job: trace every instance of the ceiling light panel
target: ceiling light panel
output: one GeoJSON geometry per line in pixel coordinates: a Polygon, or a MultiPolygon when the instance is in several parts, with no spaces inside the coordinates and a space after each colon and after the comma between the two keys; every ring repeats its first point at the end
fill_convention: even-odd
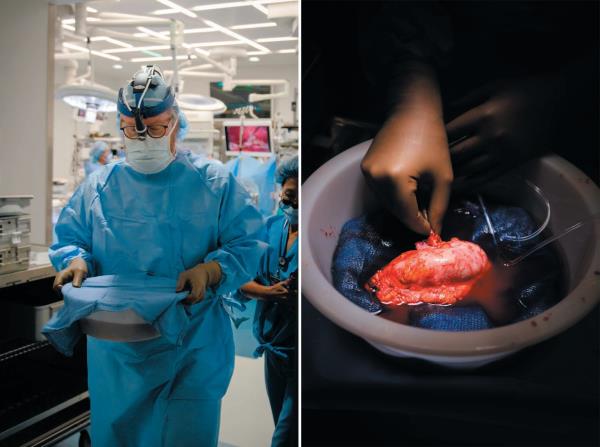
{"type": "Polygon", "coordinates": [[[220,41],[206,42],[194,43],[186,44],[186,47],[191,48],[217,47],[219,46],[240,45],[247,45],[247,43],[242,41],[236,40],[233,40],[229,41],[220,41]]]}
{"type": "Polygon", "coordinates": [[[270,53],[271,51],[266,47],[261,45],[250,39],[246,38],[246,37],[212,21],[203,19],[204,24],[208,26],[216,29],[220,31],[225,34],[226,34],[235,39],[243,41],[247,43],[251,46],[258,50],[263,51],[270,53]]]}
{"type": "Polygon", "coordinates": [[[241,7],[250,7],[253,5],[246,1],[235,1],[231,2],[227,2],[219,3],[204,5],[199,5],[191,8],[192,11],[204,11],[221,9],[225,9],[241,7]]]}
{"type": "Polygon", "coordinates": [[[197,16],[195,13],[174,2],[170,0],[158,0],[156,1],[172,9],[174,9],[183,14],[189,17],[196,18],[197,16]]]}
{"type": "MultiPolygon", "coordinates": [[[[274,21],[266,20],[267,5],[287,2],[291,0],[264,0],[212,1],[156,0],[148,3],[148,11],[139,11],[138,14],[175,15],[186,24],[184,30],[186,46],[200,52],[219,46],[249,46],[248,56],[261,56],[269,54],[284,54],[297,52],[296,46],[297,38],[285,34],[291,33],[286,24],[280,24],[274,21]]],[[[157,26],[138,27],[133,36],[148,36],[166,41],[164,45],[141,44],[135,41],[114,39],[110,40],[105,36],[94,36],[91,41],[97,45],[92,45],[94,55],[113,60],[121,60],[117,56],[133,57],[137,63],[139,59],[165,60],[164,51],[169,49],[168,43],[170,39],[169,32],[165,27],[157,26]]],[[[64,19],[62,28],[74,30],[74,19],[64,19]]],[[[101,20],[96,17],[88,17],[92,19],[101,20]]],[[[180,55],[180,59],[188,56],[180,55]]]]}
{"type": "Polygon", "coordinates": [[[129,48],[133,47],[133,45],[107,36],[95,36],[90,38],[91,42],[95,42],[104,41],[123,48],[129,48]]]}
{"type": "Polygon", "coordinates": [[[230,26],[229,28],[233,30],[252,29],[265,28],[276,27],[278,23],[272,22],[264,22],[262,23],[246,24],[230,26]]]}
{"type": "Polygon", "coordinates": [[[157,31],[142,26],[138,26],[137,29],[142,32],[152,37],[153,37],[164,40],[169,40],[169,37],[166,35],[164,35],[157,31]]]}
{"type": "Polygon", "coordinates": [[[245,7],[253,7],[260,10],[262,12],[266,13],[266,9],[263,5],[273,4],[278,3],[286,3],[291,0],[257,0],[255,1],[237,1],[218,3],[211,4],[205,5],[199,5],[191,8],[192,11],[204,11],[213,10],[234,8],[245,7]]]}
{"type": "Polygon", "coordinates": [[[268,9],[257,1],[252,1],[252,6],[259,11],[265,14],[266,15],[268,15],[268,9]]]}
{"type": "Polygon", "coordinates": [[[168,8],[170,9],[161,9],[155,10],[150,13],[153,15],[164,15],[177,14],[179,11],[176,9],[172,9],[168,8]]]}
{"type": "MultiPolygon", "coordinates": [[[[63,42],[63,47],[70,49],[79,51],[84,52],[88,52],[89,50],[85,47],[84,47],[74,44],[67,42],[63,42]]],[[[93,50],[90,52],[94,55],[108,59],[117,61],[121,60],[119,57],[108,54],[103,53],[98,51],[93,50]]]]}
{"type": "Polygon", "coordinates": [[[298,39],[297,37],[287,36],[283,36],[281,37],[276,37],[260,38],[256,39],[256,41],[261,43],[278,42],[297,41],[298,39]]]}
{"type": "Polygon", "coordinates": [[[184,29],[183,33],[186,34],[192,34],[205,33],[218,32],[218,30],[211,27],[206,27],[202,28],[194,28],[184,29]]]}
{"type": "MultiPolygon", "coordinates": [[[[211,33],[218,32],[218,30],[210,27],[205,27],[201,28],[184,28],[183,34],[196,34],[211,33]]],[[[134,33],[134,37],[145,37],[149,35],[144,32],[140,32],[138,33],[134,33]]],[[[169,36],[170,31],[159,31],[158,33],[164,36],[169,36]]]]}
{"type": "Polygon", "coordinates": [[[137,47],[133,46],[128,48],[121,48],[104,50],[104,53],[112,54],[113,53],[124,53],[140,51],[166,50],[171,48],[169,45],[154,45],[152,46],[141,46],[137,47]]]}
{"type": "MultiPolygon", "coordinates": [[[[134,58],[130,59],[130,62],[147,62],[164,61],[168,61],[172,60],[172,56],[162,56],[158,57],[148,57],[134,58]]],[[[187,60],[189,56],[185,55],[178,55],[176,60],[187,60]]],[[[198,57],[194,55],[189,55],[191,59],[195,59],[198,57]]]]}

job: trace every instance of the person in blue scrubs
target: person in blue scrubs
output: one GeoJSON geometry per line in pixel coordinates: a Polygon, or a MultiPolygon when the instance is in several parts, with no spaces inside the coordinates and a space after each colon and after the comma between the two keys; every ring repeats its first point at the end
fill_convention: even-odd
{"type": "Polygon", "coordinates": [[[134,75],[132,81],[119,91],[118,106],[127,157],[93,173],[82,183],[60,215],[56,227],[57,241],[50,249],[50,258],[58,272],[54,287],[59,290],[68,281],[78,288],[86,276],[143,274],[177,279],[176,289],[190,291],[182,303],[190,320],[187,331],[174,345],[163,337],[135,343],[119,342],[87,337],[88,381],[91,405],[91,434],[94,447],[174,446],[181,447],[217,447],[221,400],[229,385],[234,365],[234,349],[231,325],[221,298],[255,277],[266,245],[257,238],[264,222],[245,191],[225,169],[214,163],[208,163],[188,152],[177,152],[175,142],[181,120],[172,89],[166,84],[158,66],[149,66],[134,75]]]}
{"type": "Polygon", "coordinates": [[[267,219],[262,238],[270,247],[263,257],[261,269],[258,277],[241,288],[242,292],[248,296],[258,299],[253,330],[259,344],[255,355],[259,356],[264,353],[266,385],[275,425],[275,429],[272,439],[272,447],[280,447],[297,445],[297,397],[298,390],[297,373],[297,320],[298,298],[297,278],[298,270],[298,156],[283,161],[278,168],[276,180],[282,185],[280,204],[281,213],[267,219]]]}
{"type": "Polygon", "coordinates": [[[90,151],[90,156],[89,160],[85,163],[84,167],[86,176],[97,170],[104,165],[110,162],[111,156],[111,152],[107,144],[102,141],[97,141],[92,147],[90,151]]]}

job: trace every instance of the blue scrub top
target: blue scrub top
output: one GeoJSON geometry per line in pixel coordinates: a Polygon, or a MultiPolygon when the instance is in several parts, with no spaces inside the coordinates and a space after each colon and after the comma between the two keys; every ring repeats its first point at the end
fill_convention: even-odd
{"type": "MultiPolygon", "coordinates": [[[[258,300],[255,314],[253,332],[259,343],[254,355],[259,356],[266,350],[286,359],[290,357],[290,353],[295,349],[297,330],[296,316],[297,312],[297,299],[292,299],[274,301],[258,300]]],[[[288,237],[289,223],[284,215],[276,215],[267,219],[264,230],[262,240],[269,244],[269,248],[263,256],[261,269],[257,281],[263,285],[271,285],[289,278],[292,273],[298,271],[298,239],[296,239],[290,249],[286,252],[288,237]]]]}

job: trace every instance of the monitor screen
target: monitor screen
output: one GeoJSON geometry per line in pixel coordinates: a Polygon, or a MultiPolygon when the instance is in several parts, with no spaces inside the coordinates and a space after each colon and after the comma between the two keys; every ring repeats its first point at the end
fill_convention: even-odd
{"type": "Polygon", "coordinates": [[[236,118],[234,110],[238,108],[246,107],[250,105],[254,106],[254,113],[259,118],[271,118],[271,100],[265,100],[252,103],[248,102],[248,98],[251,93],[267,94],[271,93],[271,86],[259,85],[239,85],[235,87],[230,91],[223,91],[223,82],[210,82],[210,96],[220,100],[228,107],[224,113],[215,115],[215,118],[236,118]]]}
{"type": "Polygon", "coordinates": [[[229,153],[233,152],[268,153],[271,153],[270,136],[270,129],[268,125],[244,125],[243,129],[240,125],[225,125],[226,149],[229,153]]]}

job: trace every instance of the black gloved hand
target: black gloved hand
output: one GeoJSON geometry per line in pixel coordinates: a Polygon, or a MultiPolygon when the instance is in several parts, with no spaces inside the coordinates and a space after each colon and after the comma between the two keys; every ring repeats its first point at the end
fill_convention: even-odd
{"type": "Polygon", "coordinates": [[[552,141],[553,129],[560,124],[559,112],[562,94],[556,90],[559,84],[557,77],[540,77],[511,81],[495,82],[473,92],[453,104],[452,108],[461,112],[446,125],[455,178],[454,189],[460,191],[477,185],[500,175],[518,165],[547,151],[552,141]],[[456,144],[452,144],[457,140],[461,140],[456,144]]]}

